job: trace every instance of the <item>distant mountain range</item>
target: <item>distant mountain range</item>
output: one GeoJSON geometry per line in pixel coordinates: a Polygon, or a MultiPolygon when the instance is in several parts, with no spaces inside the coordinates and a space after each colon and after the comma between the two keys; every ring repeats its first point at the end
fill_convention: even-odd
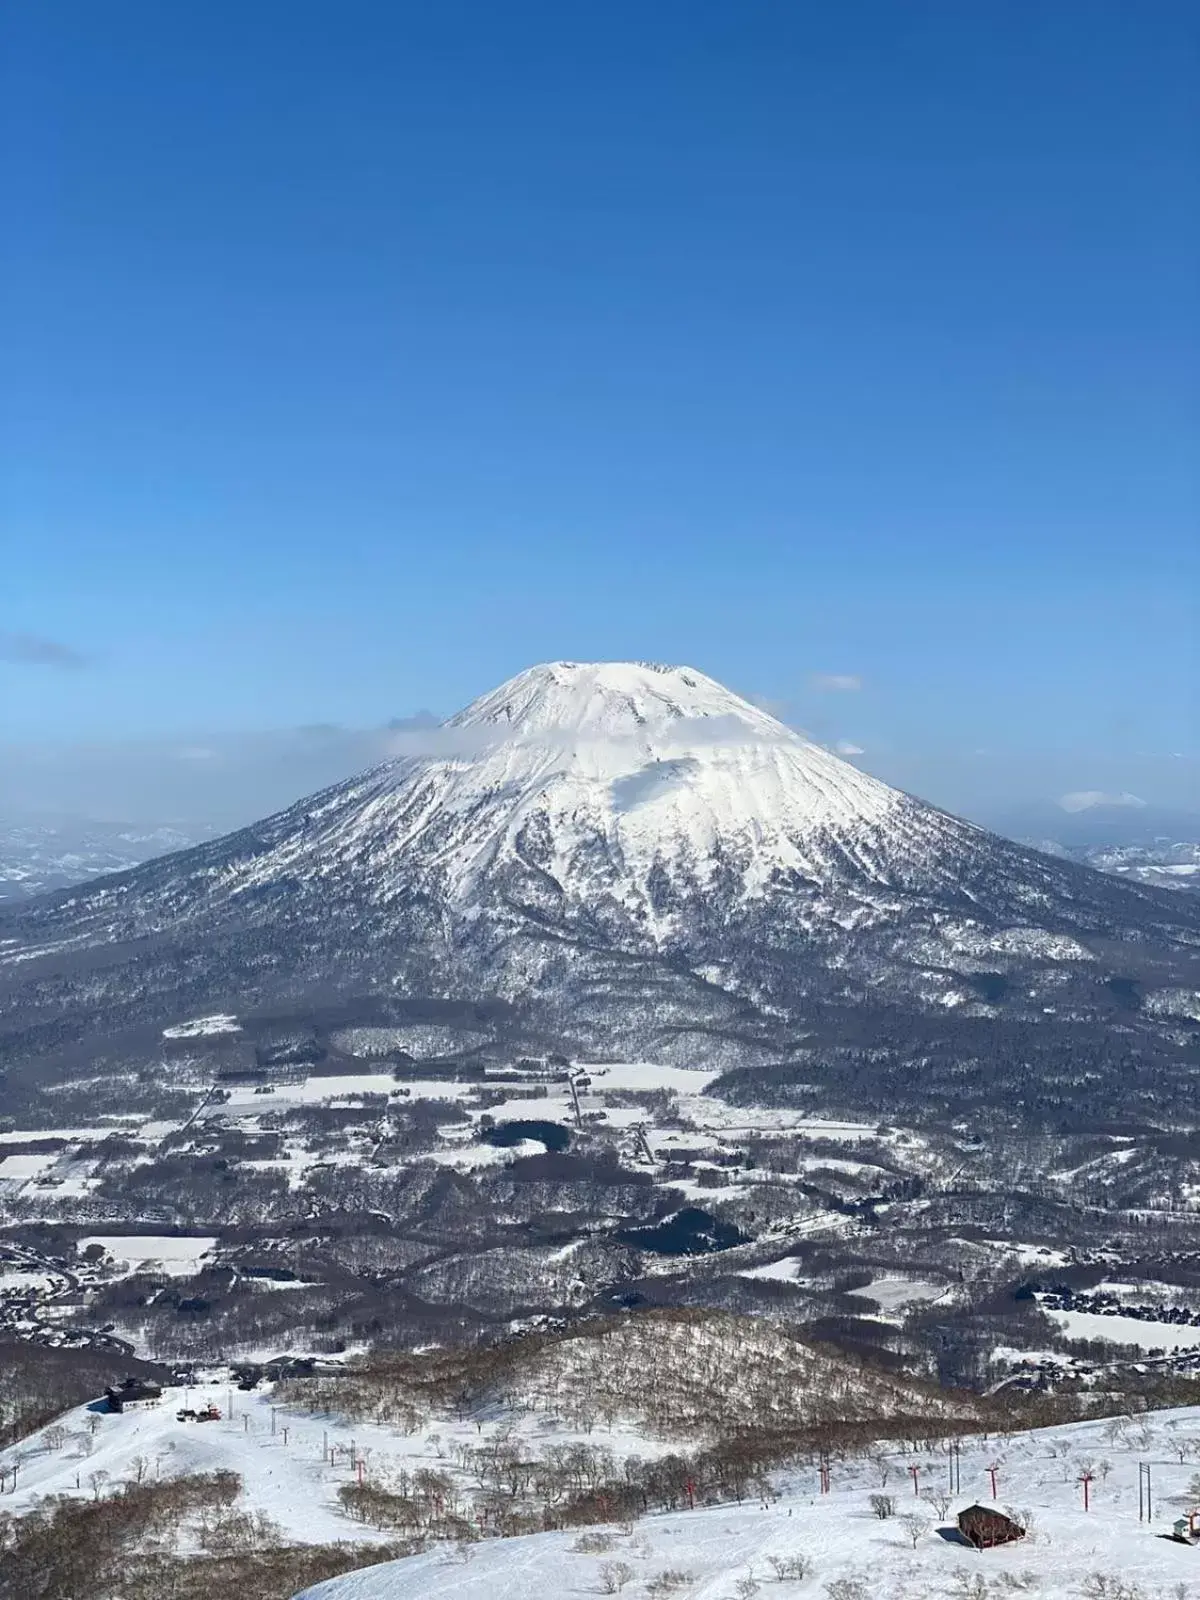
{"type": "Polygon", "coordinates": [[[1104,872],[1161,888],[1200,892],[1200,814],[1149,805],[1132,796],[1080,795],[1063,796],[1059,802],[1031,805],[1008,814],[1000,820],[1001,832],[1043,850],[1087,865],[1104,872]]]}
{"type": "Polygon", "coordinates": [[[1100,871],[1157,887],[1200,894],[1200,843],[1182,839],[1173,841],[1166,837],[1153,844],[1062,846],[1050,841],[1042,844],[1041,848],[1068,856],[1100,871]]]}
{"type": "Polygon", "coordinates": [[[78,818],[43,818],[0,821],[0,904],[22,900],[57,889],[73,886],[105,874],[118,873],[152,858],[181,849],[215,835],[217,830],[199,825],[186,826],[108,822],[78,818]]]}

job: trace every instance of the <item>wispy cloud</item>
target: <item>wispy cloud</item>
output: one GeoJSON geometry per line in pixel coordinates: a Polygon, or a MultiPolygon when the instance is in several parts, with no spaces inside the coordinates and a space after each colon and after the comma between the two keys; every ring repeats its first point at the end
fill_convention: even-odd
{"type": "Polygon", "coordinates": [[[842,739],[838,741],[835,747],[837,753],[844,757],[851,757],[865,754],[864,748],[850,741],[842,739]]]}
{"type": "Polygon", "coordinates": [[[67,645],[38,635],[0,630],[0,662],[52,667],[62,670],[79,670],[89,663],[84,655],[67,645]]]}
{"type": "Polygon", "coordinates": [[[1141,809],[1146,807],[1147,802],[1138,796],[1128,792],[1110,792],[1092,790],[1088,791],[1072,791],[1059,797],[1058,804],[1061,809],[1069,813],[1075,813],[1099,807],[1106,808],[1111,807],[1141,809]]]}
{"type": "Polygon", "coordinates": [[[811,676],[810,681],[812,688],[822,692],[853,692],[861,689],[863,680],[859,674],[825,673],[816,673],[811,676]]]}

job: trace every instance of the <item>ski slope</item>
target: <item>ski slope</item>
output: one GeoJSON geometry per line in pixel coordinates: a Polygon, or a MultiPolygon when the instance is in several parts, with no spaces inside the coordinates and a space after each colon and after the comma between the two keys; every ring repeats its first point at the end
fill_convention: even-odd
{"type": "MultiPolygon", "coordinates": [[[[65,1413],[56,1424],[66,1430],[66,1440],[59,1445],[53,1424],[0,1454],[0,1471],[9,1482],[14,1465],[18,1467],[16,1491],[4,1494],[3,1509],[18,1516],[48,1495],[91,1495],[99,1482],[104,1493],[143,1474],[150,1480],[229,1469],[243,1478],[243,1505],[272,1517],[289,1541],[312,1543],[381,1537],[344,1517],[336,1490],[354,1477],[348,1461],[352,1430],[314,1418],[296,1419],[276,1410],[273,1424],[270,1388],[245,1394],[223,1382],[165,1390],[161,1402],[119,1414],[109,1413],[103,1401],[65,1413]],[[222,1413],[220,1422],[177,1422],[175,1413],[185,1405],[198,1409],[214,1404],[222,1413]],[[337,1464],[331,1467],[322,1457],[326,1440],[338,1448],[337,1464]]],[[[369,1450],[371,1430],[358,1429],[363,1448],[369,1450]]]]}
{"type": "MultiPolygon", "coordinates": [[[[1141,1585],[1136,1600],[1200,1600],[1200,1551],[1165,1538],[1175,1517],[1190,1506],[1187,1485],[1200,1466],[1199,1406],[1123,1422],[1109,1419],[1005,1436],[963,1438],[961,1445],[961,1490],[942,1511],[935,1495],[947,1489],[948,1459],[943,1449],[907,1453],[891,1442],[861,1457],[833,1460],[830,1493],[821,1495],[811,1467],[772,1475],[773,1497],[646,1517],[632,1526],[567,1530],[508,1540],[484,1539],[462,1551],[441,1544],[418,1556],[370,1567],[305,1592],[314,1600],[561,1600],[564,1595],[603,1592],[605,1562],[625,1562],[632,1570],[624,1596],[654,1596],[654,1578],[667,1570],[690,1575],[670,1592],[680,1600],[736,1600],[736,1583],[752,1577],[764,1594],[828,1600],[827,1584],[860,1576],[868,1583],[863,1600],[952,1600],[963,1591],[959,1575],[981,1575],[994,1584],[979,1597],[1021,1593],[1047,1600],[1079,1600],[1092,1573],[1141,1585]],[[991,1496],[988,1466],[997,1466],[999,1503],[1030,1518],[1030,1534],[1021,1544],[981,1554],[945,1538],[957,1509],[991,1496]],[[1150,1463],[1156,1495],[1153,1523],[1138,1520],[1138,1462],[1150,1463]],[[770,1559],[806,1556],[813,1569],[805,1580],[775,1582],[770,1559]],[[882,1492],[895,1496],[898,1517],[881,1522],[872,1515],[868,1496],[882,1492]],[[1091,1510],[1083,1511],[1079,1476],[1091,1469],[1091,1510]],[[901,1518],[907,1512],[922,1517],[915,1547],[901,1518]],[[612,1541],[604,1551],[575,1548],[598,1533],[612,1541]]],[[[47,1496],[109,1493],[141,1474],[149,1479],[228,1468],[242,1478],[242,1507],[271,1517],[288,1543],[383,1542],[385,1535],[346,1516],[337,1491],[355,1479],[349,1447],[364,1458],[366,1478],[386,1482],[397,1466],[451,1469],[456,1440],[478,1446],[496,1433],[527,1429],[530,1450],[583,1436],[505,1413],[454,1420],[435,1416],[414,1433],[282,1408],[268,1387],[246,1394],[213,1381],[167,1392],[161,1404],[117,1416],[86,1406],[66,1414],[53,1426],[0,1453],[5,1511],[20,1516],[47,1496]],[[213,1401],[224,1413],[219,1423],[179,1423],[175,1413],[184,1402],[197,1408],[213,1401]]],[[[670,1446],[627,1424],[586,1435],[623,1455],[656,1453],[670,1446]]],[[[474,1518],[468,1480],[459,1484],[467,1516],[474,1518]]]]}
{"type": "Polygon", "coordinates": [[[355,1572],[306,1590],[300,1600],[558,1600],[569,1595],[605,1593],[614,1562],[632,1569],[620,1592],[627,1597],[669,1593],[679,1600],[735,1600],[745,1579],[759,1583],[762,1600],[775,1596],[825,1600],[838,1580],[861,1580],[861,1591],[845,1590],[845,1600],[978,1600],[1022,1593],[1043,1600],[1076,1600],[1097,1592],[1119,1600],[1180,1600],[1200,1596],[1200,1550],[1169,1539],[1173,1519],[1190,1504],[1185,1491],[1198,1461],[1179,1461],[1179,1446],[1200,1448],[1200,1408],[1152,1414],[1145,1436],[1136,1424],[1118,1440],[1111,1420],[961,1442],[962,1493],[953,1497],[945,1519],[914,1493],[908,1467],[919,1466],[918,1481],[936,1490],[948,1480],[945,1454],[899,1454],[889,1444],[887,1493],[896,1495],[896,1517],[882,1522],[872,1515],[867,1496],[881,1492],[880,1473],[872,1461],[834,1462],[830,1493],[821,1496],[813,1472],[795,1474],[777,1498],[647,1517],[631,1527],[605,1529],[612,1542],[606,1550],[580,1549],[582,1529],[479,1543],[464,1557],[438,1549],[355,1572]],[[987,1465],[998,1466],[999,1504],[1029,1518],[1030,1534],[1018,1544],[981,1553],[948,1537],[956,1510],[991,1497],[987,1465]],[[1138,1462],[1150,1462],[1156,1499],[1153,1523],[1138,1522],[1138,1462]],[[812,1569],[806,1578],[777,1580],[770,1558],[807,1557],[812,1569]],[[1088,1464],[1097,1477],[1090,1487],[1091,1510],[1083,1510],[1079,1475],[1088,1464]],[[925,1519],[914,1545],[902,1519],[907,1512],[925,1519]],[[655,1579],[668,1571],[682,1576],[674,1588],[655,1588],[655,1579]],[[1097,1574],[1109,1582],[1107,1590],[1085,1587],[1097,1574]]]}

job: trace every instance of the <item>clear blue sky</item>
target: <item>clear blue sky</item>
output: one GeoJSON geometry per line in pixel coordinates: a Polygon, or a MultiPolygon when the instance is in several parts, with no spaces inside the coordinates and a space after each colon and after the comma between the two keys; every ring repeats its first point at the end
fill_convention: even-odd
{"type": "Polygon", "coordinates": [[[331,722],[367,726],[425,705],[446,712],[530,661],[560,656],[683,659],[869,750],[1022,753],[1076,751],[1080,786],[1120,754],[1134,783],[1180,785],[1163,763],[1196,749],[1197,445],[1200,13],[1192,0],[991,4],[984,0],[648,0],[203,0],[10,0],[4,23],[3,481],[0,646],[0,662],[0,739],[103,740],[331,722]],[[861,677],[856,691],[818,692],[820,673],[861,677]]]}

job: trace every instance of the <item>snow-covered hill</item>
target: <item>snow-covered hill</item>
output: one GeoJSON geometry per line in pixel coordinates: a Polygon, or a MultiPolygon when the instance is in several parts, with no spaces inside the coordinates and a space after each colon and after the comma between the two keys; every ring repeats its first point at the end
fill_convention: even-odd
{"type": "Polygon", "coordinates": [[[1134,796],[1087,793],[1063,796],[1057,803],[1029,806],[995,820],[999,831],[1044,852],[1075,861],[1126,880],[1173,891],[1200,892],[1200,814],[1147,805],[1134,796]]]}
{"type": "Polygon", "coordinates": [[[869,997],[918,1009],[986,1014],[1001,1001],[995,974],[1018,974],[1002,1005],[1024,1016],[1095,1014],[1115,945],[1136,948],[1140,964],[1180,982],[1179,962],[1200,952],[1200,905],[1115,881],[1000,838],[872,779],[692,668],[554,662],[523,672],[437,729],[410,735],[393,760],[245,831],[33,906],[12,921],[0,959],[40,992],[68,954],[73,974],[102,960],[105,977],[69,980],[87,989],[93,1030],[110,1001],[125,1023],[170,1002],[227,1011],[320,984],[380,986],[392,994],[489,995],[536,1007],[539,1024],[589,1045],[694,1054],[718,1033],[735,1060],[776,1056],[793,1020],[820,997],[859,1006],[869,997]],[[136,971],[121,961],[120,942],[147,939],[138,945],[136,971]],[[1048,985],[1027,977],[1054,969],[1048,985]]]}
{"type": "Polygon", "coordinates": [[[1200,892],[1200,842],[1181,840],[1164,840],[1151,846],[1102,846],[1075,853],[1075,857],[1098,870],[1133,881],[1170,890],[1200,892]]]}

